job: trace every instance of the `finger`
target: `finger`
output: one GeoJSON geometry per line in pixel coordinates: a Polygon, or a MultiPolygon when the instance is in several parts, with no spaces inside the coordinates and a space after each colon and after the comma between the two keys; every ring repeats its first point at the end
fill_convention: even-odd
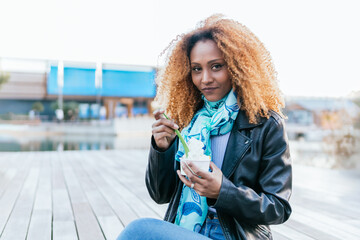
{"type": "Polygon", "coordinates": [[[174,130],[174,129],[178,129],[179,127],[173,120],[169,120],[164,118],[161,118],[154,122],[155,123],[151,126],[154,128],[159,126],[164,125],[174,130]]]}
{"type": "Polygon", "coordinates": [[[215,164],[214,162],[210,162],[210,170],[211,168],[212,172],[216,172],[216,171],[220,170],[215,164]]]}
{"type": "Polygon", "coordinates": [[[192,169],[189,169],[186,165],[184,161],[181,161],[180,166],[187,177],[191,182],[191,178],[193,178],[192,182],[193,180],[194,182],[194,176],[196,176],[192,173],[192,169]]]}
{"type": "Polygon", "coordinates": [[[191,187],[192,182],[188,180],[185,176],[181,175],[181,174],[180,170],[177,170],[177,175],[178,173],[179,178],[186,186],[191,187]]]}
{"type": "Polygon", "coordinates": [[[199,170],[198,166],[191,161],[183,161],[184,164],[190,171],[194,176],[199,176],[199,170]]]}
{"type": "MultiPolygon", "coordinates": [[[[204,183],[205,185],[207,180],[205,180],[200,178],[196,178],[196,181],[188,180],[185,176],[181,175],[181,174],[180,170],[177,170],[177,173],[180,179],[187,187],[191,188],[192,183],[193,185],[192,189],[193,189],[201,196],[205,196],[203,191],[204,189],[204,183]]],[[[186,172],[186,170],[190,172],[188,169],[187,169],[185,164],[184,165],[185,167],[184,171],[186,172]]],[[[189,177],[191,173],[186,173],[187,175],[189,177]]]]}
{"type": "Polygon", "coordinates": [[[173,129],[164,125],[159,125],[161,126],[154,127],[152,130],[153,135],[157,134],[158,133],[166,132],[172,135],[176,134],[175,133],[173,129]]]}
{"type": "Polygon", "coordinates": [[[208,177],[209,172],[201,170],[197,165],[190,161],[187,161],[188,167],[190,167],[194,173],[193,175],[198,178],[205,179],[208,177]]]}
{"type": "Polygon", "coordinates": [[[153,114],[156,120],[160,119],[161,118],[165,118],[163,115],[163,113],[166,111],[163,109],[158,109],[154,111],[153,114]]]}
{"type": "MultiPolygon", "coordinates": [[[[189,163],[187,166],[185,162],[186,161],[182,161],[181,163],[181,167],[182,167],[184,172],[191,182],[198,183],[202,184],[204,180],[205,179],[199,178],[199,177],[196,173],[193,168],[194,167],[194,163],[192,168],[191,166],[190,168],[189,163]]],[[[190,162],[188,161],[187,161],[188,163],[190,162]]]]}
{"type": "Polygon", "coordinates": [[[155,141],[162,139],[166,137],[172,138],[175,137],[171,134],[166,132],[163,132],[159,133],[153,134],[155,141]]]}

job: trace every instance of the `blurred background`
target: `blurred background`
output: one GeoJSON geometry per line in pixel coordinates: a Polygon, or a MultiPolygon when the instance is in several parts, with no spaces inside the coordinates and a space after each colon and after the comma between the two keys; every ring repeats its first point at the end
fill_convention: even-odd
{"type": "Polygon", "coordinates": [[[360,51],[360,18],[357,1],[287,1],[283,0],[267,1],[167,1],[163,0],[141,1],[117,1],[113,0],[95,1],[71,0],[55,1],[35,0],[31,1],[14,0],[0,2],[0,151],[55,151],[121,149],[133,148],[148,149],[150,142],[152,118],[151,114],[156,106],[153,101],[156,93],[155,77],[157,72],[163,65],[163,60],[159,55],[177,35],[190,30],[201,20],[215,13],[221,13],[246,25],[259,37],[271,53],[277,70],[280,86],[286,99],[287,130],[291,145],[292,156],[295,163],[328,168],[360,169],[360,82],[359,61],[360,51]]]}

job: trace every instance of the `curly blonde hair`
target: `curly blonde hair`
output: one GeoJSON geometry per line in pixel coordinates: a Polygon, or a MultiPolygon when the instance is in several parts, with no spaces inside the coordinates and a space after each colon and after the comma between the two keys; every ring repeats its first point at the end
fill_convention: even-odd
{"type": "Polygon", "coordinates": [[[261,41],[245,26],[233,20],[223,18],[221,15],[213,15],[200,23],[196,29],[173,40],[164,52],[168,51],[165,67],[158,75],[156,81],[158,86],[155,100],[165,107],[167,113],[171,116],[181,129],[188,125],[196,112],[203,104],[200,92],[193,83],[191,78],[190,55],[191,50],[198,41],[209,39],[214,41],[223,54],[231,78],[233,89],[237,93],[239,106],[245,111],[250,123],[256,123],[260,117],[270,117],[269,111],[272,110],[282,115],[281,110],[284,106],[284,101],[281,92],[278,87],[277,76],[271,57],[261,41]]]}

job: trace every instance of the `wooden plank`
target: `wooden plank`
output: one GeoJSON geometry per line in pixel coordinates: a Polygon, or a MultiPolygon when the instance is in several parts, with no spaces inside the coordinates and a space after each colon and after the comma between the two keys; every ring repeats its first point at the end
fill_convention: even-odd
{"type": "Polygon", "coordinates": [[[303,208],[299,206],[296,205],[292,207],[297,210],[293,212],[293,214],[292,219],[306,224],[316,229],[320,229],[330,235],[334,237],[342,236],[340,237],[343,239],[359,239],[356,233],[352,232],[348,232],[349,228],[352,230],[359,231],[352,227],[350,228],[347,224],[345,229],[341,228],[342,225],[341,222],[333,219],[329,219],[329,218],[320,214],[310,212],[303,208]],[[335,224],[339,223],[339,225],[335,224]]]}
{"type": "Polygon", "coordinates": [[[145,176],[145,170],[147,163],[147,151],[139,150],[134,151],[132,150],[122,150],[119,155],[119,151],[113,152],[105,151],[107,152],[98,152],[94,153],[95,158],[99,161],[106,165],[106,169],[114,169],[113,175],[117,178],[119,182],[123,185],[132,186],[128,190],[139,198],[147,208],[152,210],[148,217],[153,217],[161,220],[164,216],[167,208],[167,204],[160,205],[155,203],[150,197],[147,191],[144,180],[145,176]]]}
{"type": "MultiPolygon", "coordinates": [[[[144,202],[147,205],[154,211],[162,218],[163,218],[167,209],[168,204],[158,204],[153,201],[150,196],[145,185],[145,173],[148,161],[148,156],[149,150],[140,150],[138,151],[130,151],[125,155],[129,157],[129,162],[135,162],[135,164],[128,164],[124,161],[120,162],[121,163],[121,167],[128,168],[128,171],[133,172],[138,176],[143,176],[141,177],[136,177],[137,181],[133,183],[134,186],[130,189],[133,193],[140,197],[144,202]]],[[[117,158],[113,157],[109,159],[111,159],[115,162],[117,158]]],[[[126,179],[122,179],[121,178],[122,182],[126,182],[126,179]]],[[[118,152],[114,153],[118,155],[118,152]]]]}
{"type": "Polygon", "coordinates": [[[357,228],[358,229],[360,229],[360,220],[358,219],[353,219],[355,220],[350,220],[344,221],[344,223],[349,224],[357,228]]]}
{"type": "Polygon", "coordinates": [[[17,161],[18,157],[18,154],[1,154],[0,163],[0,199],[10,182],[12,182],[12,181],[16,174],[19,169],[23,168],[23,165],[19,165],[19,162],[23,162],[21,161],[17,161]]]}
{"type": "Polygon", "coordinates": [[[301,181],[294,181],[294,189],[300,190],[302,195],[308,196],[313,199],[317,197],[325,202],[330,202],[335,203],[346,201],[345,207],[358,211],[360,202],[360,175],[355,171],[346,171],[323,169],[300,166],[294,166],[294,176],[298,175],[301,176],[306,176],[301,179],[301,181]]]}
{"type": "MultiPolygon", "coordinates": [[[[128,155],[132,158],[130,159],[136,159],[136,169],[131,168],[131,170],[129,171],[133,171],[137,170],[137,176],[143,176],[142,178],[138,177],[138,181],[135,182],[134,186],[130,190],[135,194],[145,201],[143,202],[147,205],[161,217],[159,218],[163,218],[165,215],[166,209],[167,211],[168,204],[158,204],[154,201],[151,198],[149,194],[145,185],[145,173],[148,161],[148,157],[149,151],[147,150],[140,150],[138,151],[130,151],[128,155]]],[[[115,161],[115,158],[109,158],[114,161],[115,161]]],[[[133,167],[133,164],[129,165],[133,167]]]]}
{"type": "Polygon", "coordinates": [[[352,186],[353,190],[349,190],[349,192],[345,192],[342,190],[335,187],[331,189],[325,191],[322,187],[318,189],[315,187],[304,187],[302,183],[298,186],[294,186],[294,195],[298,201],[308,199],[321,200],[321,202],[332,204],[337,204],[340,202],[347,202],[340,207],[349,212],[353,210],[360,213],[359,206],[360,208],[360,197],[359,199],[360,191],[357,189],[358,185],[354,183],[359,181],[360,180],[355,178],[351,180],[353,183],[347,183],[352,186]],[[326,195],[326,197],[323,196],[326,195]]]}
{"type": "MultiPolygon", "coordinates": [[[[272,229],[272,233],[273,239],[278,240],[291,240],[291,239],[285,236],[281,233],[276,230],[276,227],[274,231],[274,229],[272,229]]],[[[281,229],[280,230],[281,232],[281,229]]]]}
{"type": "MultiPolygon", "coordinates": [[[[1,239],[25,239],[28,228],[27,239],[49,239],[50,229],[53,240],[100,239],[115,239],[125,226],[136,218],[148,216],[162,219],[167,206],[157,204],[150,198],[145,186],[144,177],[147,161],[148,150],[129,150],[125,149],[120,151],[93,151],[14,153],[0,153],[0,229],[1,239]],[[52,229],[49,227],[52,217],[52,229]]],[[[360,174],[353,171],[343,171],[294,166],[294,176],[298,178],[294,182],[294,189],[291,201],[293,212],[290,219],[286,223],[281,225],[271,226],[274,239],[327,239],[331,240],[342,239],[360,239],[360,174]]]]}
{"type": "Polygon", "coordinates": [[[26,238],[28,228],[31,214],[33,207],[35,196],[36,189],[38,181],[39,172],[39,168],[31,168],[28,176],[25,181],[24,186],[16,203],[1,237],[4,240],[22,239],[26,238]]]}
{"type": "Polygon", "coordinates": [[[17,171],[16,175],[8,185],[7,189],[3,193],[0,199],[0,237],[2,236],[5,229],[5,225],[7,224],[8,219],[9,219],[19,195],[20,195],[22,189],[27,176],[28,176],[29,169],[30,159],[27,158],[31,157],[28,155],[27,157],[22,159],[18,159],[18,162],[22,164],[22,167],[17,171]]]}
{"type": "Polygon", "coordinates": [[[13,180],[18,170],[14,168],[9,168],[11,169],[4,169],[3,173],[1,174],[0,183],[0,198],[1,198],[8,186],[13,180]]]}
{"type": "Polygon", "coordinates": [[[111,182],[109,183],[104,177],[104,173],[98,170],[98,165],[93,162],[89,160],[85,163],[82,163],[82,165],[94,181],[97,186],[99,190],[105,198],[110,204],[112,208],[120,220],[123,226],[125,226],[139,217],[134,212],[123,199],[120,194],[114,191],[114,187],[111,182]]]}
{"type": "Polygon", "coordinates": [[[1,169],[16,168],[16,170],[19,166],[17,161],[15,160],[21,159],[23,159],[18,156],[23,155],[20,153],[0,153],[1,158],[0,159],[0,165],[1,169]]]}
{"type": "Polygon", "coordinates": [[[314,240],[315,238],[310,237],[305,234],[300,232],[285,225],[275,225],[271,227],[276,231],[274,232],[281,232],[286,238],[294,240],[314,240]]]}
{"type": "Polygon", "coordinates": [[[145,185],[145,174],[148,158],[147,160],[148,152],[148,151],[140,150],[136,151],[126,151],[126,154],[122,155],[118,154],[120,152],[116,152],[112,154],[118,157],[111,156],[106,159],[113,162],[112,167],[115,168],[122,169],[126,173],[133,173],[129,176],[130,175],[119,174],[119,180],[125,185],[131,185],[130,191],[140,198],[147,206],[155,212],[158,218],[163,219],[164,216],[167,209],[168,204],[158,204],[153,201],[150,196],[145,185]],[[132,164],[128,164],[129,161],[132,164]]]}
{"type": "Polygon", "coordinates": [[[77,240],[78,238],[76,227],[70,200],[67,190],[61,164],[59,163],[63,157],[63,153],[54,153],[50,155],[51,166],[52,168],[52,195],[53,213],[52,232],[53,240],[77,240]]]}
{"type": "MultiPolygon", "coordinates": [[[[60,153],[59,155],[51,155],[52,173],[52,182],[53,216],[54,223],[57,222],[73,222],[74,224],[74,219],[71,204],[66,185],[62,169],[60,162],[63,157],[60,153]]],[[[72,232],[75,226],[69,228],[70,232],[72,232]]],[[[68,226],[71,224],[62,224],[62,226],[68,226]]]]}
{"type": "Polygon", "coordinates": [[[99,222],[106,238],[107,239],[116,239],[121,232],[124,228],[122,224],[117,216],[99,216],[98,219],[99,222]]]}
{"type": "Polygon", "coordinates": [[[329,203],[326,201],[321,201],[321,199],[313,198],[299,196],[292,199],[292,204],[301,206],[306,209],[319,214],[328,218],[336,219],[344,223],[350,223],[355,220],[359,218],[360,214],[356,208],[352,210],[346,206],[348,200],[344,199],[336,203],[329,203]],[[338,204],[341,202],[343,204],[338,204]]]}
{"type": "MultiPolygon", "coordinates": [[[[81,240],[85,239],[90,240],[96,240],[105,239],[100,227],[95,216],[87,199],[75,174],[70,163],[69,163],[72,159],[67,160],[65,157],[62,162],[65,180],[70,197],[72,207],[74,214],[76,226],[79,238],[81,240]]],[[[77,169],[74,170],[78,171],[77,169]]]]}
{"type": "Polygon", "coordinates": [[[37,189],[34,207],[27,236],[27,240],[46,240],[51,239],[52,233],[52,205],[51,182],[51,168],[50,163],[48,159],[50,154],[46,152],[40,159],[42,166],[40,172],[39,184],[37,189]]]}
{"type": "Polygon", "coordinates": [[[98,240],[105,239],[104,235],[103,234],[98,222],[92,211],[90,204],[86,202],[73,202],[72,205],[74,213],[76,226],[78,234],[78,236],[80,240],[98,240]]]}
{"type": "Polygon", "coordinates": [[[339,228],[346,232],[350,233],[358,239],[360,239],[360,229],[344,223],[341,220],[329,217],[317,212],[313,211],[310,210],[301,206],[296,206],[295,204],[294,208],[296,207],[298,210],[298,212],[306,216],[310,217],[326,224],[330,227],[337,228],[339,228]]]}
{"type": "Polygon", "coordinates": [[[107,240],[108,239],[115,239],[123,229],[123,226],[113,210],[109,204],[103,196],[93,181],[88,174],[86,174],[79,161],[74,161],[73,165],[77,170],[77,174],[79,181],[96,216],[102,230],[107,240]]]}
{"type": "Polygon", "coordinates": [[[313,238],[319,240],[340,240],[342,239],[337,236],[331,235],[321,229],[317,229],[308,224],[297,221],[292,218],[291,218],[286,222],[286,226],[312,237],[313,238]]]}
{"type": "MultiPolygon", "coordinates": [[[[138,216],[142,218],[146,217],[155,218],[161,218],[151,209],[137,196],[131,192],[132,184],[127,184],[121,181],[123,181],[125,177],[130,183],[138,180],[140,176],[128,174],[131,171],[127,171],[120,167],[116,167],[112,166],[111,160],[105,158],[101,158],[103,165],[98,166],[105,176],[105,177],[111,184],[114,188],[115,191],[119,193],[124,201],[135,211],[138,216]]],[[[143,176],[140,177],[143,179],[143,176]]]]}
{"type": "Polygon", "coordinates": [[[51,239],[52,231],[52,214],[51,210],[41,209],[36,209],[32,214],[29,229],[27,240],[46,240],[51,239]]]}
{"type": "Polygon", "coordinates": [[[75,224],[73,221],[68,221],[54,220],[53,223],[53,227],[52,231],[53,235],[53,240],[78,240],[75,224]]]}

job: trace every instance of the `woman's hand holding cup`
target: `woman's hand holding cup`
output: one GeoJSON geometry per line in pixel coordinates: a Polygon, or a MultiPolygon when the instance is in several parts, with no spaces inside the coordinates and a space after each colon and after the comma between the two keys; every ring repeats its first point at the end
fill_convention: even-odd
{"type": "Polygon", "coordinates": [[[213,172],[204,171],[198,168],[195,164],[188,160],[187,165],[184,163],[180,164],[189,179],[182,175],[180,170],[176,171],[180,179],[185,185],[194,189],[200,196],[204,196],[210,198],[217,199],[219,195],[222,182],[222,171],[212,162],[210,162],[210,168],[213,172]]]}

